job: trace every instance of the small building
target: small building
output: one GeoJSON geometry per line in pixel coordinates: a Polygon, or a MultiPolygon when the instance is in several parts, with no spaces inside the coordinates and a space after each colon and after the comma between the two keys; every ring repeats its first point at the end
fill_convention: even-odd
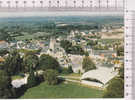
{"type": "Polygon", "coordinates": [[[116,57],[117,56],[117,52],[114,50],[115,51],[109,50],[93,50],[93,55],[96,55],[94,56],[99,55],[97,56],[102,55],[103,56],[104,55],[106,57],[110,57],[110,56],[114,57],[115,56],[116,57]]]}
{"type": "Polygon", "coordinates": [[[8,46],[8,42],[2,40],[1,42],[0,40],[0,49],[4,49],[8,48],[9,44],[8,46]]]}
{"type": "Polygon", "coordinates": [[[0,63],[4,62],[6,60],[4,58],[0,57],[0,63]]]}

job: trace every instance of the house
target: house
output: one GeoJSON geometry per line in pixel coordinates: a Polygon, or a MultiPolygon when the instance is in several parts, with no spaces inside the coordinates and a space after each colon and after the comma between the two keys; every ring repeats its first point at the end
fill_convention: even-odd
{"type": "Polygon", "coordinates": [[[6,60],[4,58],[0,57],[0,63],[4,62],[6,60]]]}
{"type": "Polygon", "coordinates": [[[8,48],[9,45],[8,44],[6,41],[1,40],[0,43],[0,49],[3,49],[8,48]]]}

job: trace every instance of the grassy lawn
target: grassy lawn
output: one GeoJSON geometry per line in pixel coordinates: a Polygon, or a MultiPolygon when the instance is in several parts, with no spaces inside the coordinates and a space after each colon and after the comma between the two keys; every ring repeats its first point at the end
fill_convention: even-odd
{"type": "Polygon", "coordinates": [[[72,74],[67,75],[69,76],[80,77],[81,77],[81,74],[76,73],[72,73],[72,74]]]}
{"type": "Polygon", "coordinates": [[[72,83],[68,83],[66,84],[62,83],[58,85],[52,86],[47,85],[44,81],[43,84],[42,82],[39,86],[28,89],[25,93],[21,98],[22,99],[30,99],[34,98],[35,99],[50,98],[101,98],[103,93],[103,91],[101,90],[96,89],[92,88],[85,87],[78,84],[72,83]]]}
{"type": "Polygon", "coordinates": [[[76,73],[73,73],[69,74],[61,74],[61,76],[68,76],[77,77],[81,77],[81,74],[76,73]]]}
{"type": "Polygon", "coordinates": [[[17,75],[13,76],[12,75],[12,80],[20,79],[24,78],[24,77],[17,75]]]}
{"type": "Polygon", "coordinates": [[[62,74],[60,75],[68,79],[80,81],[81,75],[81,74],[76,73],[73,73],[69,74],[62,74]]]}

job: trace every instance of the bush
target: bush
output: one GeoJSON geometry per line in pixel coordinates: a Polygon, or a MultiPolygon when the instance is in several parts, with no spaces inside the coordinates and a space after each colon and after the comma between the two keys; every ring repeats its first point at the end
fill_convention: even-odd
{"type": "Polygon", "coordinates": [[[107,98],[123,98],[124,96],[124,80],[120,78],[116,78],[112,79],[109,83],[108,88],[107,86],[105,93],[104,91],[104,96],[102,97],[107,98]]]}
{"type": "Polygon", "coordinates": [[[82,66],[84,70],[86,71],[84,72],[91,70],[96,69],[95,63],[87,56],[83,59],[82,66]]]}
{"type": "Polygon", "coordinates": [[[56,85],[58,82],[58,77],[57,79],[58,73],[56,70],[49,69],[45,71],[44,74],[44,79],[48,85],[56,85]]]}

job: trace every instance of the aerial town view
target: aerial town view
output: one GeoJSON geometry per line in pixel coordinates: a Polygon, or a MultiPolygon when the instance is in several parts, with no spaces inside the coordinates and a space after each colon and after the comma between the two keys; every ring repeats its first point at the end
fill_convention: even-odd
{"type": "Polygon", "coordinates": [[[35,15],[29,16],[16,16],[0,17],[0,98],[5,99],[9,98],[24,99],[44,99],[51,98],[55,99],[60,98],[124,98],[124,23],[122,15],[115,16],[109,15],[71,15],[57,15],[57,14],[45,16],[38,16],[35,15]]]}

